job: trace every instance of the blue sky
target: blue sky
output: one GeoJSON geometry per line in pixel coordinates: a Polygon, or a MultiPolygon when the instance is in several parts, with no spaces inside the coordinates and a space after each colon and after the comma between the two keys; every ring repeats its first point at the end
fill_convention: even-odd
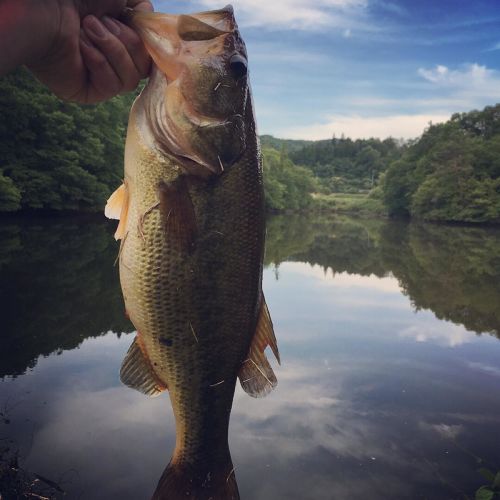
{"type": "MultiPolygon", "coordinates": [[[[343,134],[349,137],[396,137],[409,138],[419,136],[430,121],[435,123],[447,120],[452,113],[477,109],[500,102],[500,2],[496,0],[318,0],[233,0],[236,16],[249,53],[252,86],[260,132],[286,138],[322,139],[343,134]]],[[[173,13],[185,13],[222,7],[225,1],[209,0],[175,1],[153,0],[156,10],[173,13]]]]}

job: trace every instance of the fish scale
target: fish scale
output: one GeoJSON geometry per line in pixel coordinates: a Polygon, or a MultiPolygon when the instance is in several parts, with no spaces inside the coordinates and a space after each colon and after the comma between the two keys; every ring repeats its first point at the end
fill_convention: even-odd
{"type": "Polygon", "coordinates": [[[227,441],[224,419],[220,421],[220,414],[228,413],[231,406],[237,373],[247,354],[255,329],[258,311],[264,235],[262,185],[260,155],[256,140],[247,149],[245,156],[215,181],[205,182],[194,181],[188,190],[194,205],[198,230],[194,250],[187,256],[164,230],[159,209],[152,210],[145,216],[141,232],[138,227],[142,214],[158,201],[158,184],[165,181],[170,182],[180,174],[177,164],[153,156],[146,149],[133,155],[131,171],[126,167],[126,182],[131,185],[128,229],[120,257],[120,274],[127,312],[140,334],[157,375],[168,386],[178,430],[185,430],[184,434],[178,433],[176,451],[182,460],[193,461],[197,448],[208,448],[200,436],[209,426],[216,437],[227,441]],[[208,390],[210,396],[217,391],[216,408],[208,408],[205,396],[208,390]],[[172,345],[167,347],[161,340],[171,339],[172,345]],[[141,177],[136,173],[145,170],[148,174],[141,177]],[[138,162],[136,155],[144,156],[144,160],[138,162]],[[220,425],[222,433],[213,432],[220,425]],[[190,324],[196,333],[197,341],[191,330],[190,324]],[[223,380],[219,386],[209,387],[223,380]]]}

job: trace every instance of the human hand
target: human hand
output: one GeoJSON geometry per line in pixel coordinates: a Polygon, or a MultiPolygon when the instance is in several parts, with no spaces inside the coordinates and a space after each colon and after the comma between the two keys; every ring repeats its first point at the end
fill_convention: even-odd
{"type": "Polygon", "coordinates": [[[93,103],[108,99],[120,93],[135,89],[140,80],[148,75],[150,67],[150,59],[138,35],[130,28],[113,17],[120,15],[125,7],[141,10],[153,11],[151,1],[138,0],[53,0],[41,2],[47,24],[52,32],[52,41],[47,50],[39,57],[28,64],[29,69],[60,98],[82,103],[93,103]]]}

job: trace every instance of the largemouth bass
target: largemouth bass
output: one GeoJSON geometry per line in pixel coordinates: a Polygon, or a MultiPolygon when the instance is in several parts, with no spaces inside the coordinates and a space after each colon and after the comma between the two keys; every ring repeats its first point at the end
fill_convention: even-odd
{"type": "Polygon", "coordinates": [[[228,445],[228,427],[237,376],[245,391],[256,398],[267,394],[278,382],[263,350],[269,345],[279,362],[279,355],[271,320],[262,292],[262,278],[265,226],[261,157],[248,78],[246,49],[237,27],[232,8],[228,6],[222,10],[186,15],[139,13],[129,14],[128,21],[140,35],[154,62],[149,82],[131,109],[126,143],[124,184],[107,200],[106,215],[120,220],[115,237],[121,240],[119,257],[120,279],[127,313],[138,332],[121,368],[121,379],[125,384],[153,397],[168,389],[176,422],[176,443],[172,458],[159,483],[154,498],[185,499],[235,499],[239,497],[228,445]]]}

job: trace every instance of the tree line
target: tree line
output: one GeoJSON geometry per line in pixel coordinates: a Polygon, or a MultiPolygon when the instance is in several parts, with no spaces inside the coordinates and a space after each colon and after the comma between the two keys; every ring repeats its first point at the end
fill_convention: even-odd
{"type": "MultiPolygon", "coordinates": [[[[382,200],[390,216],[408,216],[421,220],[447,222],[488,223],[500,223],[500,104],[477,111],[454,114],[448,122],[429,126],[420,138],[406,142],[392,138],[384,139],[353,140],[344,137],[312,142],[288,141],[282,143],[282,151],[288,148],[290,165],[301,165],[314,175],[309,180],[309,188],[321,193],[367,193],[371,198],[382,200]]],[[[276,139],[271,146],[276,147],[276,139]]]]}
{"type": "Polygon", "coordinates": [[[382,178],[380,184],[385,202],[391,215],[409,215],[416,218],[433,221],[488,222],[500,222],[500,104],[486,107],[483,111],[454,114],[448,122],[429,126],[420,139],[410,144],[400,159],[391,164],[382,178]]]}
{"type": "MultiPolygon", "coordinates": [[[[82,106],[61,101],[35,80],[27,70],[19,69],[0,80],[0,208],[0,212],[13,212],[21,210],[98,212],[103,210],[106,200],[122,181],[124,145],[129,111],[136,94],[124,95],[94,106],[82,106]]],[[[266,175],[265,186],[269,210],[303,210],[311,204],[310,192],[316,189],[311,172],[304,168],[296,167],[283,151],[278,151],[271,146],[280,148],[282,141],[268,136],[268,146],[263,153],[266,175]]],[[[308,141],[302,141],[301,146],[308,141]]]]}
{"type": "MultiPolygon", "coordinates": [[[[319,197],[313,198],[312,193],[364,193],[383,201],[390,215],[401,215],[436,221],[500,222],[500,104],[483,110],[453,115],[447,123],[430,126],[419,139],[407,142],[391,138],[385,139],[352,140],[343,136],[321,141],[285,140],[266,135],[261,137],[267,209],[274,212],[311,210],[320,207],[319,197]]],[[[122,95],[100,105],[82,106],[61,101],[35,80],[27,70],[20,69],[0,79],[0,211],[37,210],[95,212],[101,211],[107,198],[120,183],[123,173],[123,153],[129,109],[136,94],[122,95]]]]}
{"type": "Polygon", "coordinates": [[[392,138],[388,138],[384,140],[376,139],[361,139],[353,140],[343,136],[339,138],[334,137],[329,140],[316,141],[290,153],[290,157],[294,163],[305,166],[310,169],[319,180],[325,192],[339,192],[350,193],[371,189],[377,181],[380,175],[391,162],[399,158],[402,152],[402,143],[392,138]]]}
{"type": "Polygon", "coordinates": [[[59,100],[33,78],[27,70],[19,69],[0,80],[0,211],[15,211],[23,209],[47,210],[96,211],[102,209],[108,196],[121,182],[123,175],[123,160],[124,142],[129,110],[134,98],[131,94],[117,97],[105,103],[92,106],[83,106],[59,100]]]}

